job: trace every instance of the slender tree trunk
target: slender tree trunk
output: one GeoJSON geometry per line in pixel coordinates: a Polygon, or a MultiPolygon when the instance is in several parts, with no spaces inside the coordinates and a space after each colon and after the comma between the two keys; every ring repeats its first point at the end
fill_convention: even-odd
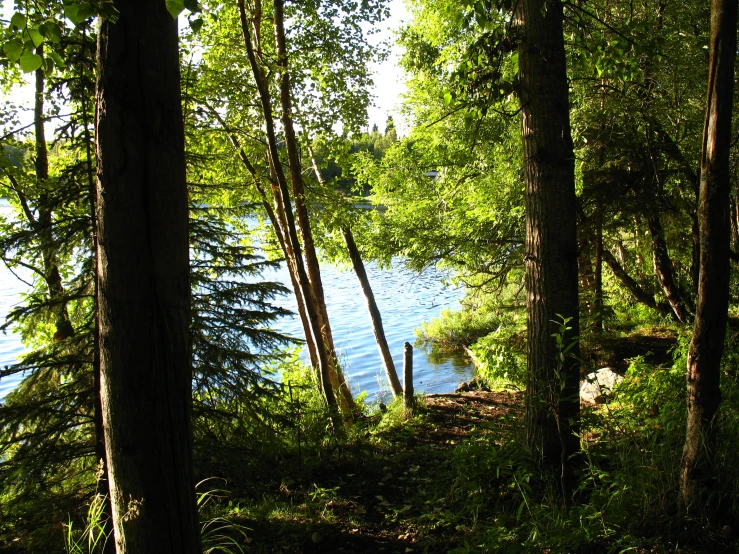
{"type": "MultiPolygon", "coordinates": [[[[579,242],[578,253],[578,266],[580,289],[589,314],[592,318],[594,315],[595,301],[594,297],[595,293],[595,274],[591,258],[591,237],[581,225],[578,229],[579,242]]],[[[585,218],[579,222],[584,224],[585,218]]],[[[586,215],[582,212],[582,219],[586,215]]]]}
{"type": "Polygon", "coordinates": [[[184,152],[184,134],[181,108],[177,24],[161,1],[115,1],[119,16],[115,24],[103,19],[98,36],[97,119],[97,219],[98,249],[97,268],[101,366],[101,389],[109,480],[117,553],[200,553],[199,530],[193,483],[191,409],[192,375],[189,338],[190,306],[188,213],[184,152]]]}
{"type": "MultiPolygon", "coordinates": [[[[95,455],[99,467],[96,488],[96,492],[103,500],[103,523],[104,534],[111,539],[104,543],[102,554],[111,554],[115,553],[115,547],[111,500],[108,484],[108,468],[104,434],[104,424],[101,395],[100,344],[100,332],[99,328],[97,304],[99,296],[98,291],[98,282],[95,275],[94,283],[95,315],[93,333],[93,361],[92,365],[93,377],[93,411],[95,442],[95,455]]],[[[97,211],[96,204],[96,187],[93,162],[92,143],[88,113],[88,98],[84,93],[81,97],[81,107],[84,131],[86,163],[85,173],[87,181],[90,209],[92,243],[93,247],[93,268],[97,268],[98,237],[95,219],[97,211]]],[[[84,78],[84,69],[80,69],[80,79],[84,78]]],[[[87,40],[87,36],[83,29],[83,40],[87,40]]]]}
{"type": "Polygon", "coordinates": [[[364,294],[374,333],[387,378],[394,396],[397,398],[402,396],[403,388],[398,377],[385,335],[381,315],[376,303],[362,259],[353,237],[352,230],[345,226],[342,232],[352,264],[364,294]]]}
{"type": "Polygon", "coordinates": [[[683,324],[688,324],[689,316],[685,303],[684,296],[681,292],[674,278],[674,274],[672,262],[669,255],[659,214],[656,211],[647,216],[647,225],[653,244],[653,255],[654,271],[671,307],[678,321],[683,324]]]}
{"type": "Polygon", "coordinates": [[[594,281],[594,311],[595,315],[593,323],[594,329],[600,333],[603,329],[603,314],[604,310],[603,293],[602,273],[603,263],[603,207],[599,204],[596,209],[595,227],[595,258],[594,281]]]}
{"type": "MultiPolygon", "coordinates": [[[[58,264],[58,250],[53,233],[53,210],[48,180],[49,176],[48,151],[47,142],[45,137],[44,112],[45,76],[42,69],[37,69],[35,75],[34,129],[35,133],[35,165],[37,184],[39,189],[38,200],[38,216],[35,226],[37,230],[42,257],[44,277],[47,286],[51,311],[54,317],[56,331],[54,336],[54,340],[62,340],[74,335],[74,330],[69,318],[62,279],[58,264]]],[[[37,54],[43,57],[43,44],[37,48],[37,54]]]]}
{"type": "Polygon", "coordinates": [[[698,215],[701,239],[700,272],[697,307],[692,340],[688,353],[687,400],[688,407],[686,436],[681,469],[681,500],[687,508],[697,507],[702,485],[715,477],[714,456],[716,445],[717,417],[721,399],[720,382],[720,363],[724,347],[729,295],[729,241],[730,231],[729,212],[730,176],[729,159],[734,78],[734,65],[736,54],[737,0],[713,0],[711,11],[711,30],[708,95],[704,130],[698,215]]]}
{"type": "Polygon", "coordinates": [[[269,158],[278,186],[275,192],[284,213],[287,234],[293,250],[298,283],[302,292],[311,328],[311,334],[316,345],[319,362],[319,376],[333,426],[337,433],[341,428],[338,407],[331,383],[331,373],[329,357],[322,339],[322,333],[319,314],[303,261],[302,251],[298,238],[291,203],[290,194],[284,172],[280,163],[275,130],[272,115],[272,102],[266,78],[260,65],[253,47],[251,34],[244,1],[237,0],[244,43],[257,87],[265,122],[269,158]]]}
{"type": "Polygon", "coordinates": [[[734,252],[739,252],[739,212],[737,209],[737,203],[736,199],[733,195],[730,199],[730,212],[731,234],[732,239],[731,242],[734,252]]]}
{"type": "Polygon", "coordinates": [[[657,311],[664,316],[670,315],[676,317],[670,306],[664,303],[661,304],[656,302],[654,296],[643,290],[641,286],[630,276],[626,272],[619,262],[607,249],[603,249],[603,259],[609,267],[614,275],[621,283],[634,297],[639,302],[657,311]]]}
{"type": "MultiPolygon", "coordinates": [[[[318,367],[318,359],[315,344],[311,333],[309,320],[306,312],[304,299],[298,283],[294,267],[295,261],[289,244],[282,210],[278,204],[276,208],[277,212],[272,208],[255,167],[249,160],[236,135],[228,131],[225,122],[218,112],[209,106],[207,106],[210,112],[218,121],[227,134],[232,144],[237,151],[240,160],[254,180],[254,184],[274,231],[287,266],[298,308],[299,317],[302,325],[312,367],[318,367]]],[[[274,181],[270,178],[270,184],[274,186],[274,181]]]]}
{"type": "Polygon", "coordinates": [[[526,243],[525,256],[528,326],[528,362],[526,408],[526,432],[528,446],[544,466],[560,473],[564,502],[569,495],[573,481],[573,456],[579,449],[579,348],[576,343],[579,332],[576,214],[573,147],[570,131],[568,93],[562,23],[563,15],[561,2],[557,0],[520,0],[515,16],[522,35],[519,51],[519,66],[526,190],[526,243]],[[558,321],[563,318],[567,319],[569,329],[561,339],[564,347],[572,347],[565,357],[554,337],[559,331],[558,321]]]}
{"type": "Polygon", "coordinates": [[[302,170],[293,122],[289,71],[284,28],[283,0],[274,0],[274,23],[277,58],[277,64],[280,69],[280,99],[282,110],[281,120],[285,139],[285,146],[287,153],[298,225],[302,240],[307,270],[320,321],[323,341],[327,349],[331,368],[330,378],[333,388],[339,392],[339,400],[344,414],[353,413],[355,406],[351,392],[342,374],[336,353],[326,305],[319,264],[313,237],[308,211],[306,206],[302,170]]]}

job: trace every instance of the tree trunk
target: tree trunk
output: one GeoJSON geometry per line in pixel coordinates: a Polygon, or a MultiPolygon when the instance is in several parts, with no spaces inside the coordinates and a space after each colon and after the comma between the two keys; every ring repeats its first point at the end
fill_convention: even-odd
{"type": "MultiPolygon", "coordinates": [[[[43,69],[38,69],[35,74],[34,130],[35,134],[35,166],[38,191],[38,219],[29,221],[37,230],[42,257],[44,278],[46,282],[49,296],[50,309],[54,317],[55,329],[54,340],[61,340],[73,336],[74,330],[69,318],[62,279],[58,264],[58,252],[53,233],[53,208],[48,183],[49,175],[48,152],[47,142],[45,136],[44,113],[45,78],[43,69]]],[[[43,44],[37,48],[37,54],[43,57],[43,44]]]]}
{"type": "MultiPolygon", "coordinates": [[[[287,238],[285,219],[279,205],[276,205],[277,212],[272,208],[263,185],[255,168],[249,160],[236,135],[228,131],[225,122],[218,112],[211,107],[207,106],[210,112],[218,121],[228,135],[229,139],[236,150],[240,160],[254,180],[254,184],[272,226],[287,266],[298,308],[299,317],[302,325],[312,367],[318,367],[318,360],[316,348],[310,329],[310,323],[306,312],[304,299],[294,269],[294,257],[287,238]]],[[[270,183],[274,188],[275,184],[271,179],[270,183]]]]}
{"type": "Polygon", "coordinates": [[[303,296],[314,342],[316,346],[319,364],[318,370],[322,388],[334,429],[338,432],[341,428],[337,402],[332,388],[330,362],[322,336],[320,318],[315,300],[303,262],[302,250],[298,238],[292,208],[289,190],[283,169],[280,162],[272,111],[272,102],[266,77],[254,51],[244,0],[237,0],[243,37],[253,75],[255,79],[265,122],[269,160],[277,183],[275,197],[284,213],[285,221],[285,228],[292,249],[297,280],[303,296]]]}
{"type": "Polygon", "coordinates": [[[387,378],[394,396],[398,399],[403,393],[403,388],[398,377],[396,370],[385,335],[380,311],[377,306],[361,256],[355,242],[350,228],[344,227],[342,232],[352,264],[364,294],[374,333],[387,378]]]}
{"type": "Polygon", "coordinates": [[[716,445],[717,417],[721,399],[720,382],[720,363],[724,347],[729,295],[729,241],[730,233],[729,210],[730,179],[729,160],[734,77],[734,65],[736,54],[737,0],[712,0],[708,96],[704,130],[698,215],[701,241],[698,298],[693,335],[688,354],[687,399],[688,406],[686,440],[683,452],[681,472],[681,502],[688,508],[697,507],[703,486],[714,477],[714,456],[716,445]]]}
{"type": "Polygon", "coordinates": [[[603,259],[610,268],[614,275],[621,283],[634,297],[639,302],[657,311],[664,316],[670,315],[676,317],[670,306],[664,303],[661,304],[656,302],[654,296],[643,290],[639,284],[630,276],[626,272],[615,257],[607,249],[603,249],[603,259]]]}
{"type": "Polygon", "coordinates": [[[739,210],[737,210],[737,203],[736,198],[732,196],[730,199],[730,211],[731,233],[732,238],[731,242],[734,252],[739,252],[739,210]]]}
{"type": "Polygon", "coordinates": [[[327,350],[331,367],[330,375],[332,387],[339,392],[339,400],[343,412],[348,415],[354,412],[355,404],[348,385],[341,371],[336,353],[326,305],[319,264],[314,242],[307,208],[305,204],[305,197],[301,163],[293,124],[290,82],[284,27],[283,0],[274,0],[274,25],[278,67],[281,73],[280,84],[280,98],[282,109],[282,121],[289,166],[298,225],[303,243],[307,270],[319,318],[323,341],[327,350]]]}
{"type": "Polygon", "coordinates": [[[519,48],[519,66],[526,190],[526,242],[525,257],[528,328],[528,360],[526,410],[526,433],[528,446],[543,466],[559,473],[565,502],[573,483],[573,454],[579,450],[579,349],[577,342],[579,333],[576,210],[573,146],[570,131],[568,93],[562,24],[562,6],[559,0],[520,0],[515,17],[523,35],[519,48]],[[569,329],[561,338],[563,346],[559,347],[553,335],[560,333],[559,321],[566,318],[569,329]],[[564,348],[571,348],[565,356],[564,348]]]}
{"type": "Polygon", "coordinates": [[[193,483],[191,409],[192,374],[189,341],[190,303],[187,187],[185,178],[184,137],[181,107],[177,23],[168,12],[163,1],[115,1],[119,16],[115,24],[103,19],[98,36],[97,147],[98,318],[100,338],[101,390],[109,480],[117,553],[200,553],[198,520],[193,483]]]}
{"type": "Polygon", "coordinates": [[[663,229],[659,215],[656,210],[647,216],[647,225],[653,244],[653,257],[654,271],[671,307],[678,321],[683,324],[687,324],[689,317],[685,304],[684,296],[680,290],[674,278],[674,274],[672,262],[668,252],[663,229]]]}
{"type": "Polygon", "coordinates": [[[594,315],[593,328],[598,332],[602,332],[603,328],[603,314],[604,310],[602,277],[603,257],[603,208],[599,203],[596,209],[595,227],[595,258],[594,281],[595,290],[594,293],[594,315]]]}

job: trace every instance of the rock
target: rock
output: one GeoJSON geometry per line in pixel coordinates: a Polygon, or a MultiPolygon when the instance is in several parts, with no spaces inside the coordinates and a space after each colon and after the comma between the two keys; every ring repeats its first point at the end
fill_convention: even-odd
{"type": "Polygon", "coordinates": [[[318,543],[322,542],[323,538],[321,534],[319,532],[315,532],[311,535],[311,539],[314,544],[318,544],[318,543]]]}
{"type": "Polygon", "coordinates": [[[460,384],[455,390],[455,393],[475,391],[481,391],[490,392],[489,386],[488,388],[482,379],[478,376],[474,376],[469,382],[460,384]]]}
{"type": "Polygon", "coordinates": [[[455,393],[467,392],[470,390],[469,383],[463,382],[455,389],[455,393]]]}
{"type": "Polygon", "coordinates": [[[600,404],[607,403],[615,386],[623,380],[623,376],[615,372],[613,368],[605,367],[587,375],[580,388],[580,398],[582,402],[594,404],[600,404]]]}

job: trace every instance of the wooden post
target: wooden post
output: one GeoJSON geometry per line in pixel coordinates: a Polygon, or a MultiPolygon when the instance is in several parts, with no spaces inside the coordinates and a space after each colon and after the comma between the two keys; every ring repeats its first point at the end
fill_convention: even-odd
{"type": "Polygon", "coordinates": [[[414,407],[413,371],[413,349],[410,343],[404,342],[404,407],[406,415],[412,414],[414,407]]]}

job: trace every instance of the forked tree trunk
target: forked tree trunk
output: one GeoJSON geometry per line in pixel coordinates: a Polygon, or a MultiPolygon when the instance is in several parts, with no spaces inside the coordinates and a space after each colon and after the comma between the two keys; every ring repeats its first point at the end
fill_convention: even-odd
{"type": "Polygon", "coordinates": [[[273,0],[275,45],[277,53],[277,64],[280,69],[280,101],[282,109],[282,122],[289,167],[298,226],[302,239],[308,276],[318,312],[323,341],[327,350],[331,367],[330,375],[332,387],[339,393],[339,402],[344,413],[349,415],[355,411],[355,404],[348,385],[342,373],[336,352],[325,300],[319,263],[313,238],[309,215],[306,204],[300,157],[293,122],[290,77],[284,27],[283,0],[273,0]]]}
{"type": "Polygon", "coordinates": [[[165,1],[119,0],[114,3],[119,15],[115,23],[103,19],[98,36],[97,145],[98,322],[100,339],[101,389],[109,480],[117,553],[195,554],[200,552],[198,521],[193,481],[191,412],[192,382],[189,335],[190,311],[188,212],[184,151],[184,135],[181,106],[177,24],[165,7],[165,1]]]}
{"type": "Polygon", "coordinates": [[[730,181],[729,160],[734,78],[734,65],[736,54],[737,0],[713,0],[711,8],[711,34],[707,104],[704,130],[698,215],[701,240],[700,271],[697,306],[693,335],[688,354],[687,399],[688,407],[686,437],[682,460],[680,496],[685,508],[698,508],[704,483],[715,477],[714,457],[716,448],[717,418],[721,398],[720,383],[720,363],[724,347],[729,295],[729,246],[730,228],[729,215],[730,181]]]}
{"type": "Polygon", "coordinates": [[[403,393],[403,388],[398,377],[396,370],[385,335],[380,312],[375,300],[364,265],[350,229],[345,227],[342,232],[353,267],[365,297],[376,341],[388,382],[395,397],[400,398],[403,393]]]}
{"type": "Polygon", "coordinates": [[[579,349],[577,342],[579,333],[576,210],[573,146],[570,131],[568,93],[562,23],[562,3],[558,0],[520,0],[515,16],[521,31],[519,62],[525,178],[526,219],[525,280],[527,292],[528,358],[526,408],[526,434],[528,446],[541,464],[559,475],[565,502],[573,484],[574,455],[579,449],[579,349]],[[566,354],[558,346],[553,336],[559,332],[558,322],[567,318],[569,330],[562,338],[566,354]]]}
{"type": "Polygon", "coordinates": [[[237,0],[241,27],[248,58],[257,87],[265,124],[269,158],[276,182],[275,197],[284,213],[285,219],[285,229],[292,248],[297,281],[304,299],[312,336],[317,348],[319,376],[333,427],[338,433],[341,429],[341,418],[331,382],[330,360],[322,336],[320,317],[316,303],[303,262],[303,255],[296,228],[287,181],[280,161],[272,112],[272,102],[267,81],[255,51],[245,5],[243,0],[237,0]]]}

